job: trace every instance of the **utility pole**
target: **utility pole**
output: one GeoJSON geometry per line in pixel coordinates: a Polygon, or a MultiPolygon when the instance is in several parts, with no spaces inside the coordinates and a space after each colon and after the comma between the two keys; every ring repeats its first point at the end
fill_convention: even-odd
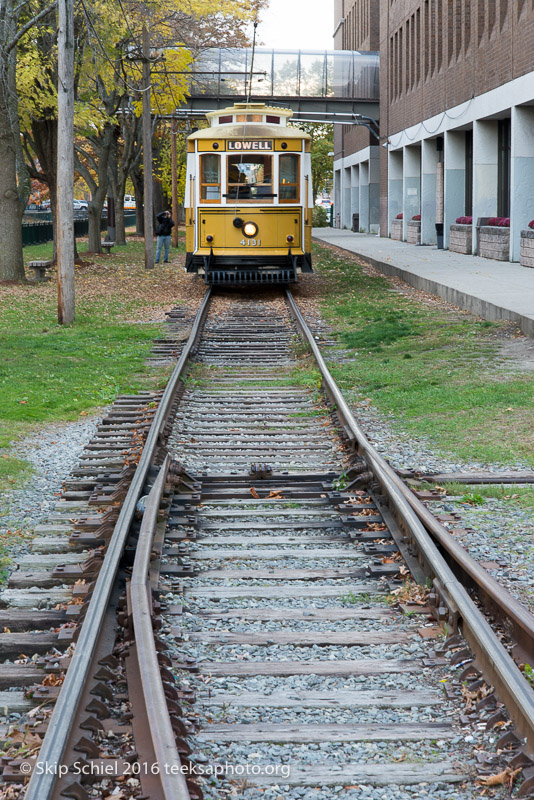
{"type": "Polygon", "coordinates": [[[151,96],[150,39],[146,21],[143,25],[142,37],[143,103],[143,148],[144,200],[144,231],[145,253],[145,269],[154,269],[153,220],[152,146],[151,96]]]}
{"type": "Polygon", "coordinates": [[[73,209],[74,178],[74,21],[73,0],[58,0],[58,130],[57,145],[58,149],[57,162],[57,257],[58,279],[58,324],[71,324],[75,319],[75,247],[73,209]]]}
{"type": "Polygon", "coordinates": [[[176,142],[177,132],[176,128],[177,124],[176,120],[171,119],[171,158],[172,180],[172,217],[175,223],[171,233],[172,237],[172,243],[173,247],[178,247],[178,196],[177,173],[177,153],[176,142]]]}

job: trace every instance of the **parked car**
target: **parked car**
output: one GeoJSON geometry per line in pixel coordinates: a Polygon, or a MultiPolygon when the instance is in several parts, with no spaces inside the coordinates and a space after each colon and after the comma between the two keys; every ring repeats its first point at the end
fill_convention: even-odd
{"type": "Polygon", "coordinates": [[[45,210],[46,211],[50,210],[51,206],[51,202],[48,198],[48,200],[43,200],[41,204],[41,210],[45,210]]]}
{"type": "Polygon", "coordinates": [[[76,210],[87,210],[88,208],[88,202],[84,200],[80,200],[74,199],[73,204],[73,209],[76,210]]]}
{"type": "Polygon", "coordinates": [[[127,209],[135,209],[136,207],[135,197],[131,195],[125,195],[124,198],[124,208],[127,209]]]}

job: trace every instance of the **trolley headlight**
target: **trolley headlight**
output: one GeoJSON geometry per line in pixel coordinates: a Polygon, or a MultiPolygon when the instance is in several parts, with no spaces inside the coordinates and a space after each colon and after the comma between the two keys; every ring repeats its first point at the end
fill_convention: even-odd
{"type": "Polygon", "coordinates": [[[287,235],[286,239],[288,243],[292,243],[294,240],[294,239],[293,235],[287,235]]]}
{"type": "Polygon", "coordinates": [[[209,243],[213,242],[214,237],[212,235],[208,235],[206,238],[207,242],[209,243]]]}
{"type": "Polygon", "coordinates": [[[258,226],[253,222],[246,222],[243,227],[243,231],[245,235],[249,238],[255,238],[258,232],[258,226]]]}

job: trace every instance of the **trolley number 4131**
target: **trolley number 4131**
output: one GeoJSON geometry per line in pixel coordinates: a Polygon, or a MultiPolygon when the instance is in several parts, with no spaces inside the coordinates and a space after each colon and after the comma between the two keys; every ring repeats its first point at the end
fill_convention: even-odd
{"type": "Polygon", "coordinates": [[[261,240],[253,239],[242,239],[239,243],[243,246],[261,246],[261,240]]]}

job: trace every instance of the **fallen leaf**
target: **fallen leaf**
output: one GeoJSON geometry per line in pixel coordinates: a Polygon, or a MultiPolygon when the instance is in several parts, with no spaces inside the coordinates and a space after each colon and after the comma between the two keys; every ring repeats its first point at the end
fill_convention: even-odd
{"type": "Polygon", "coordinates": [[[520,767],[515,770],[511,770],[509,766],[505,770],[499,773],[485,777],[478,778],[476,782],[486,786],[494,786],[508,784],[511,789],[517,775],[522,771],[522,767],[520,767]]]}
{"type": "Polygon", "coordinates": [[[251,487],[250,489],[250,493],[255,499],[259,499],[260,497],[254,487],[251,487]]]}

